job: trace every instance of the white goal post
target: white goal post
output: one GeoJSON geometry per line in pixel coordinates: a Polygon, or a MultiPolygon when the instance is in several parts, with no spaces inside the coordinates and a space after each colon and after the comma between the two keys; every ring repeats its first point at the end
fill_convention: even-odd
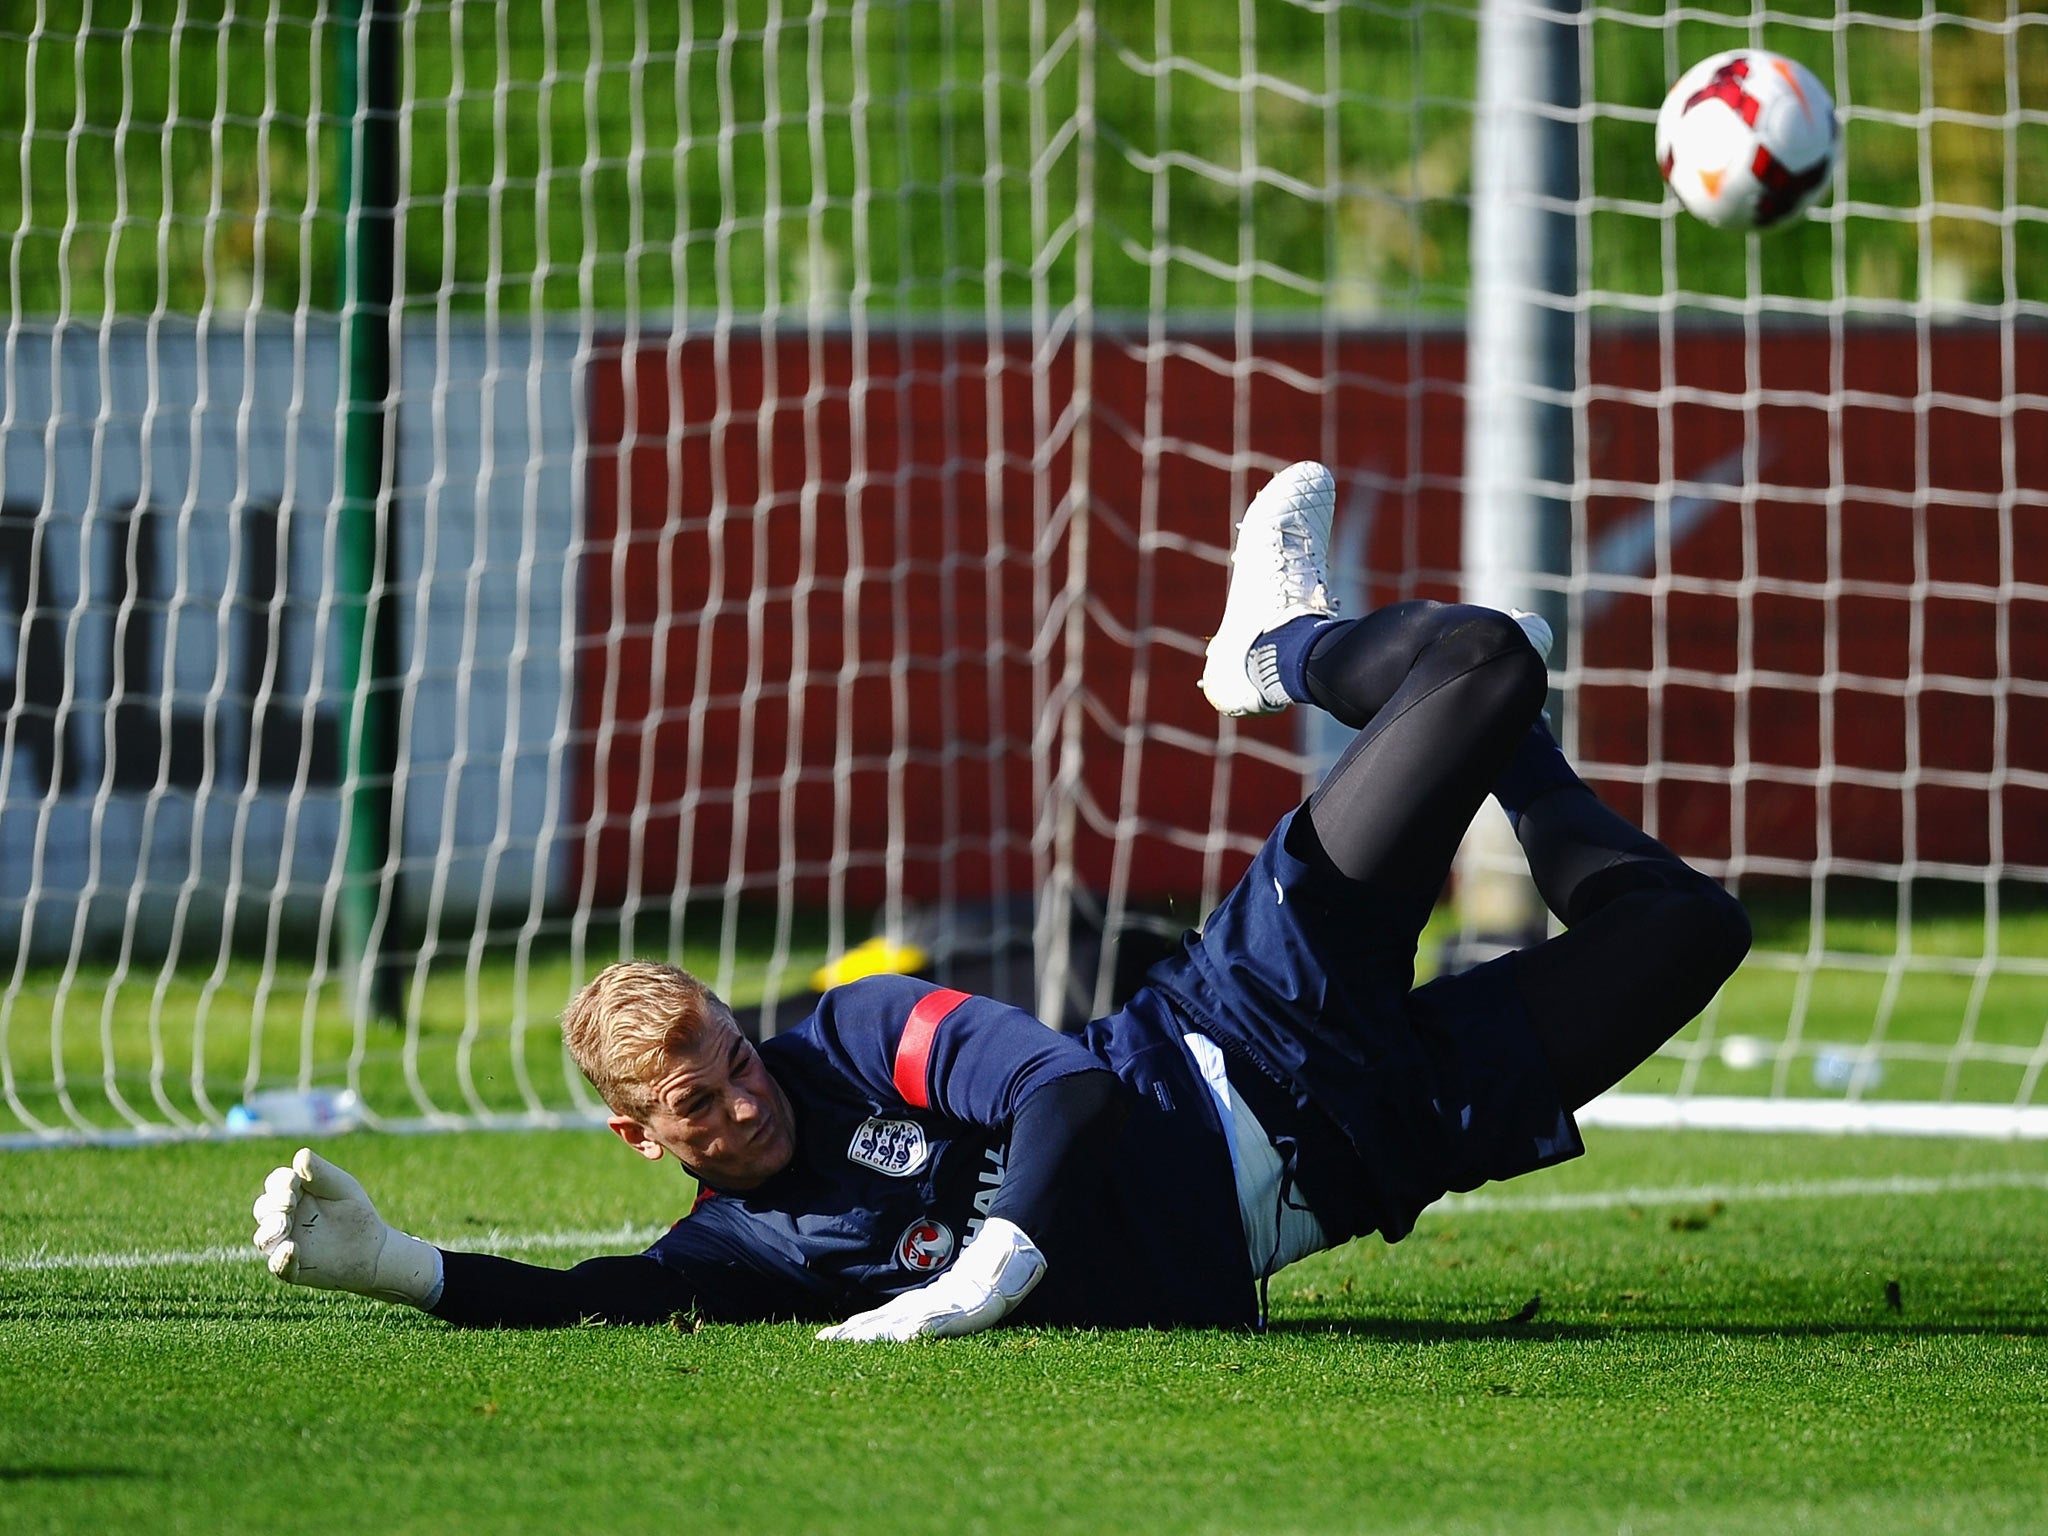
{"type": "MultiPolygon", "coordinates": [[[[1339,746],[1328,721],[1219,722],[1194,687],[1236,512],[1273,469],[1312,456],[1338,472],[1337,577],[1348,607],[1487,589],[1529,593],[1558,626],[1552,710],[1568,749],[1602,794],[1744,896],[1759,946],[1711,1010],[1586,1118],[1611,1123],[2048,1135],[2048,16],[2011,5],[1376,5],[1350,0],[905,0],[468,7],[375,0],[198,0],[173,8],[49,2],[0,20],[0,246],[8,284],[0,404],[0,1147],[223,1134],[299,1123],[432,1128],[580,1123],[596,1106],[561,1054],[554,1019],[575,984],[624,952],[689,963],[769,1031],[834,973],[910,964],[1073,1021],[1110,1007],[1157,948],[1204,914],[1339,746]],[[1750,237],[1691,222],[1664,193],[1649,143],[1657,103],[1686,63],[1740,45],[1794,56],[1831,85],[1844,132],[1835,189],[1796,227],[1750,237]],[[1539,84],[1482,70],[1488,26],[1550,26],[1566,73],[1539,84]],[[1478,488],[1551,510],[1555,544],[1472,533],[1478,488]],[[1486,304],[1504,301],[1540,350],[1526,374],[1470,351],[1486,304]],[[1505,457],[1496,420],[1534,424],[1540,454],[1505,457]],[[1540,253],[1495,232],[1549,227],[1540,253]]],[[[1471,949],[1448,914],[1423,963],[1471,949]]]]}

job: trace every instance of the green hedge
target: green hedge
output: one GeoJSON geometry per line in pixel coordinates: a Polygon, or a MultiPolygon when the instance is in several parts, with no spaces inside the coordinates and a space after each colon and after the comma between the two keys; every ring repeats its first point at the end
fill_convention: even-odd
{"type": "MultiPolygon", "coordinates": [[[[1466,286],[1477,7],[1176,0],[1160,7],[1097,0],[1092,49],[1076,39],[1077,0],[1018,3],[728,1],[669,7],[432,6],[406,20],[405,289],[412,304],[466,311],[740,309],[822,302],[877,310],[1016,309],[1071,297],[1085,247],[1095,303],[1109,309],[1423,311],[1461,308],[1466,286]],[[1076,219],[1076,189],[1092,152],[1092,212],[1076,219]]],[[[0,129],[18,152],[0,155],[0,228],[15,314],[330,308],[338,291],[336,37],[317,0],[46,1],[33,37],[13,9],[0,19],[0,129]]],[[[1592,10],[1585,45],[1588,282],[1605,293],[1912,299],[1924,289],[1980,301],[2048,298],[2048,14],[1977,0],[1925,20],[1919,0],[1864,4],[1839,28],[1827,0],[1775,5],[1758,39],[1812,64],[1851,109],[1834,216],[1750,243],[1665,214],[1648,119],[1682,63],[1750,38],[1747,0],[1717,0],[1729,21],[1665,23],[1662,3],[1630,0],[1592,10]]]]}

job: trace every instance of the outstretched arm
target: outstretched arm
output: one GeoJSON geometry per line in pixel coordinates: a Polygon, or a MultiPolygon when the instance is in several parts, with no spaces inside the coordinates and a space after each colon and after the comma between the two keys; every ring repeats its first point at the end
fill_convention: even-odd
{"type": "Polygon", "coordinates": [[[563,1271],[487,1255],[443,1251],[387,1224],[357,1179],[308,1148],[300,1149],[290,1166],[274,1169],[255,1205],[255,1244],[278,1279],[314,1288],[345,1291],[421,1308],[460,1326],[561,1327],[587,1320],[621,1323],[657,1323],[690,1309],[697,1298],[688,1277],[645,1254],[596,1258],[563,1271]]]}
{"type": "Polygon", "coordinates": [[[647,1254],[606,1256],[587,1260],[567,1270],[545,1268],[491,1255],[451,1252],[445,1254],[447,1284],[432,1312],[457,1326],[525,1328],[563,1327],[589,1321],[616,1324],[659,1324],[691,1311],[698,1297],[686,1277],[647,1254]]]}

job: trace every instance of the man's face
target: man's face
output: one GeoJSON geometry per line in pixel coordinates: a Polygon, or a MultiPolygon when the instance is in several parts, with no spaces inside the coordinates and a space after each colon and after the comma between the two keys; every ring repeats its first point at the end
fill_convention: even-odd
{"type": "Polygon", "coordinates": [[[641,1155],[657,1161],[664,1150],[673,1154],[701,1181],[720,1190],[743,1191],[757,1186],[787,1166],[795,1154],[795,1130],[790,1102],[760,1057],[722,1010],[713,1010],[688,1046],[669,1055],[667,1071],[648,1085],[654,1108],[641,1120],[614,1114],[608,1125],[641,1155]]]}

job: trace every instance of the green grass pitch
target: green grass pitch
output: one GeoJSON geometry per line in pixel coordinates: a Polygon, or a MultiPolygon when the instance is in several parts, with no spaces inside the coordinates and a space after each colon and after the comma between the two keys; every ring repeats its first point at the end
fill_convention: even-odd
{"type": "MultiPolygon", "coordinates": [[[[409,1311],[277,1285],[244,1250],[256,1186],[288,1144],[257,1142],[0,1154],[0,1526],[8,1532],[614,1530],[646,1523],[711,1531],[1529,1531],[2038,1531],[2048,1517],[2048,1152],[2037,1144],[1604,1133],[1580,1162],[1438,1208],[1399,1246],[1368,1239],[1282,1272],[1269,1334],[1017,1331],[918,1346],[818,1346],[803,1327],[586,1329],[534,1334],[457,1332],[409,1311]]],[[[667,1166],[649,1171],[597,1132],[342,1138],[325,1149],[362,1176],[391,1218],[444,1244],[504,1248],[550,1264],[629,1245],[683,1210],[688,1189],[667,1166]]]]}

